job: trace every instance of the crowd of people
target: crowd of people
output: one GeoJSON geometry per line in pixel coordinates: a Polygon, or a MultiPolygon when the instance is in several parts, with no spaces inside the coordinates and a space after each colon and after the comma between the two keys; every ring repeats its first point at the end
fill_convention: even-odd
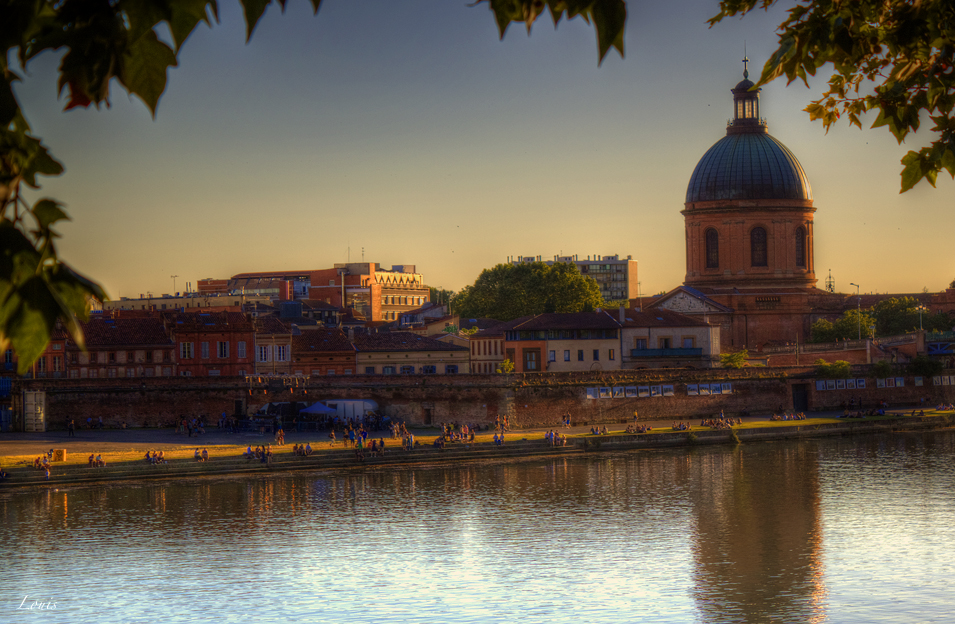
{"type": "Polygon", "coordinates": [[[248,461],[257,460],[268,465],[271,465],[273,461],[273,454],[272,445],[270,444],[266,446],[258,446],[253,450],[250,444],[242,455],[248,461]]]}
{"type": "Polygon", "coordinates": [[[567,441],[567,436],[553,430],[546,432],[544,437],[545,441],[549,442],[551,446],[565,446],[567,441]]]}
{"type": "Polygon", "coordinates": [[[145,461],[153,465],[165,464],[168,463],[165,457],[164,451],[160,450],[158,451],[147,451],[145,454],[145,461]]]}
{"type": "Polygon", "coordinates": [[[313,451],[311,446],[309,442],[307,442],[303,445],[295,444],[293,446],[293,453],[297,456],[304,456],[306,457],[311,455],[313,451]]]}
{"type": "Polygon", "coordinates": [[[721,414],[721,416],[717,418],[703,419],[700,424],[701,427],[708,427],[720,430],[725,429],[729,429],[735,425],[742,425],[742,418],[728,418],[721,414]]]}
{"type": "Polygon", "coordinates": [[[650,425],[646,424],[642,424],[638,425],[634,424],[628,426],[625,431],[632,434],[639,433],[648,433],[651,429],[650,425]]]}
{"type": "Polygon", "coordinates": [[[774,413],[770,418],[770,421],[789,421],[806,420],[806,416],[803,412],[793,413],[787,413],[785,412],[781,414],[774,413]]]}
{"type": "Polygon", "coordinates": [[[190,439],[194,435],[198,436],[205,433],[205,424],[202,416],[190,418],[183,416],[179,419],[177,427],[177,433],[182,434],[187,434],[190,439]]]}

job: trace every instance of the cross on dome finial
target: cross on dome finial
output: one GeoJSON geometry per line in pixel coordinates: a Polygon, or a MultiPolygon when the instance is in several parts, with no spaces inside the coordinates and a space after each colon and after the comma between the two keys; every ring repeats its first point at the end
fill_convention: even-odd
{"type": "Polygon", "coordinates": [[[745,47],[745,43],[744,45],[744,57],[742,61],[744,65],[744,71],[743,73],[744,79],[748,79],[749,74],[748,71],[748,64],[749,60],[747,54],[746,56],[745,47]]]}

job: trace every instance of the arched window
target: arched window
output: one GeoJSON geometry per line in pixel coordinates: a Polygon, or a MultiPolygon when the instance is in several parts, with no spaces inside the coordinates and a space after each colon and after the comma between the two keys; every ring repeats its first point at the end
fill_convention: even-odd
{"type": "Polygon", "coordinates": [[[764,267],[768,266],[767,241],[767,237],[765,229],[756,226],[751,232],[751,266],[756,267],[764,267]]]}
{"type": "Polygon", "coordinates": [[[719,268],[719,237],[718,232],[714,229],[710,228],[705,231],[705,248],[706,268],[719,268]]]}
{"type": "Polygon", "coordinates": [[[795,263],[797,267],[806,267],[806,236],[804,228],[800,227],[795,230],[795,263]]]}

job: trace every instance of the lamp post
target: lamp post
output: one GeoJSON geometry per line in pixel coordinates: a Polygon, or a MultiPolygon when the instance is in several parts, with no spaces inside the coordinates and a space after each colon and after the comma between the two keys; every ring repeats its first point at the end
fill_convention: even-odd
{"type": "Polygon", "coordinates": [[[923,327],[922,316],[924,311],[926,311],[926,307],[924,305],[920,305],[915,308],[918,310],[919,314],[919,322],[920,320],[919,329],[921,331],[923,331],[923,327]]]}
{"type": "Polygon", "coordinates": [[[851,286],[855,286],[857,289],[857,309],[858,331],[858,337],[861,341],[861,297],[859,293],[859,285],[854,283],[850,283],[851,286]]]}

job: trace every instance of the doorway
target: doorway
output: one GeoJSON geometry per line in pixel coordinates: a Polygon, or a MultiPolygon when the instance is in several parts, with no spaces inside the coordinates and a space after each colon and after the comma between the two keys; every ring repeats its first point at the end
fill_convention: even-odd
{"type": "Polygon", "coordinates": [[[793,406],[794,411],[799,412],[807,412],[809,408],[809,384],[795,384],[792,386],[793,406]]]}

